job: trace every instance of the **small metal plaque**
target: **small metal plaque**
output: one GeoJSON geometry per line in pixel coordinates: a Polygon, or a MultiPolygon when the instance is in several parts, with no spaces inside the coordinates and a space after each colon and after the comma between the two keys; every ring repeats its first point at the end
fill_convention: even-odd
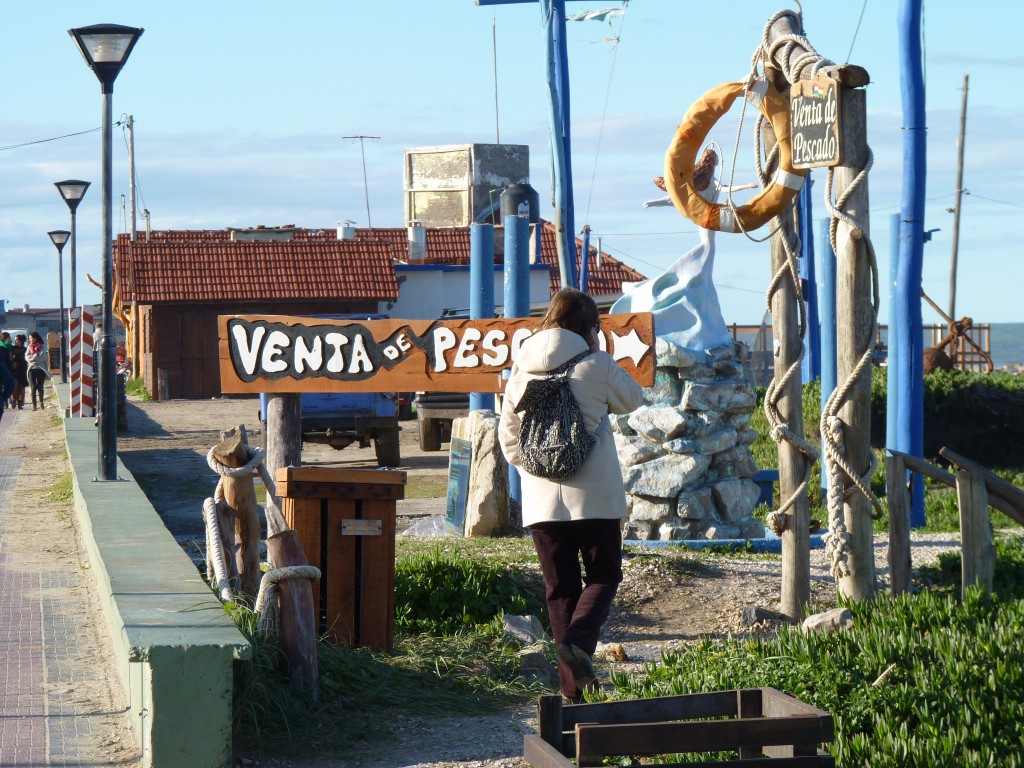
{"type": "Polygon", "coordinates": [[[343,536],[382,536],[382,520],[343,519],[341,528],[343,536]]]}

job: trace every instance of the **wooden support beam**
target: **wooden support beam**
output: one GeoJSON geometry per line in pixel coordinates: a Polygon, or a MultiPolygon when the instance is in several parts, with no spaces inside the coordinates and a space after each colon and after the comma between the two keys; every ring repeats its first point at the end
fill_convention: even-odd
{"type": "Polygon", "coordinates": [[[1006,502],[1006,506],[998,506],[991,497],[988,503],[998,508],[1020,524],[1024,526],[1024,490],[1005,480],[981,465],[954,452],[945,447],[940,450],[940,455],[961,469],[972,472],[983,478],[989,493],[1006,502]]]}
{"type": "MultiPolygon", "coordinates": [[[[251,471],[246,476],[234,478],[225,475],[221,480],[225,503],[233,512],[233,545],[228,551],[234,553],[241,591],[253,599],[258,592],[261,575],[260,566],[260,547],[261,533],[258,504],[251,471]]],[[[217,462],[227,467],[236,468],[246,465],[251,457],[244,425],[239,425],[236,429],[223,433],[221,442],[213,448],[213,456],[217,462]]]]}
{"type": "Polygon", "coordinates": [[[988,511],[988,492],[984,478],[980,474],[965,470],[957,471],[956,480],[961,529],[962,565],[962,593],[974,584],[980,584],[987,592],[991,591],[995,565],[995,557],[992,528],[988,511]]]}
{"type": "Polygon", "coordinates": [[[886,456],[887,497],[889,514],[889,546],[888,555],[891,589],[893,595],[909,592],[911,588],[912,563],[910,541],[910,493],[906,483],[906,463],[901,455],[886,456]]]}
{"type": "MultiPolygon", "coordinates": [[[[266,428],[267,432],[265,465],[269,478],[275,478],[278,468],[301,465],[301,394],[270,394],[267,398],[266,428]]],[[[275,489],[267,488],[266,511],[268,537],[287,529],[278,498],[274,494],[275,489]]]]}

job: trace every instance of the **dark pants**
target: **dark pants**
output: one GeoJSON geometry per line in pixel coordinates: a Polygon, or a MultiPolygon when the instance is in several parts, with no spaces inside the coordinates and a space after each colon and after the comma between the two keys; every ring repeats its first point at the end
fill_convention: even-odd
{"type": "Polygon", "coordinates": [[[31,395],[33,406],[36,407],[37,397],[37,393],[39,407],[43,407],[44,398],[43,385],[46,378],[46,373],[43,369],[33,368],[28,371],[31,390],[31,395]]]}
{"type": "Polygon", "coordinates": [[[14,377],[7,366],[0,362],[0,415],[2,415],[8,400],[13,393],[16,381],[14,377]]]}
{"type": "MultiPolygon", "coordinates": [[[[575,645],[591,655],[595,652],[601,627],[606,619],[619,584],[622,580],[620,520],[581,520],[537,523],[530,528],[546,586],[546,598],[555,644],[568,643],[575,645]]],[[[559,661],[560,689],[567,698],[579,696],[571,670],[559,661]]]]}

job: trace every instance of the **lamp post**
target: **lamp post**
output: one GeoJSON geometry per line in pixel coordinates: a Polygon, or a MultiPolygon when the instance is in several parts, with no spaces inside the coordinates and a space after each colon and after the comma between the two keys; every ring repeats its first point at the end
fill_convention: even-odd
{"type": "Polygon", "coordinates": [[[63,268],[62,251],[71,234],[68,230],[55,230],[47,233],[51,240],[58,250],[59,272],[60,327],[59,341],[60,347],[60,355],[61,377],[62,383],[67,384],[67,374],[66,347],[65,340],[67,323],[66,325],[64,303],[63,268]]]}
{"type": "Polygon", "coordinates": [[[70,239],[71,247],[70,256],[71,282],[70,307],[77,307],[76,242],[76,211],[91,183],[86,181],[76,180],[67,180],[54,183],[70,211],[70,239]]]}
{"type": "Polygon", "coordinates": [[[111,24],[99,24],[68,30],[86,61],[100,82],[102,95],[102,217],[103,267],[101,337],[99,344],[99,412],[98,481],[113,481],[117,479],[117,448],[116,345],[113,334],[112,193],[112,95],[114,82],[144,29],[111,24]]]}

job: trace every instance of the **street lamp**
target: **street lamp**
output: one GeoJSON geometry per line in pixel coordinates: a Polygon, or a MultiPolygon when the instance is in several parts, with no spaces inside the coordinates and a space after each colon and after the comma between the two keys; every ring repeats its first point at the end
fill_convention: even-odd
{"type": "Polygon", "coordinates": [[[103,267],[101,337],[99,344],[99,412],[98,481],[113,481],[117,479],[117,444],[116,345],[113,334],[112,193],[112,95],[114,82],[144,29],[111,24],[99,24],[68,30],[87,63],[101,83],[102,101],[102,247],[103,267]]]}
{"type": "Polygon", "coordinates": [[[51,240],[58,250],[59,270],[60,323],[60,332],[59,336],[61,375],[62,383],[67,384],[67,369],[65,335],[66,323],[65,319],[62,251],[72,233],[62,230],[55,230],[47,233],[51,240]]]}
{"type": "Polygon", "coordinates": [[[71,223],[71,233],[70,237],[71,247],[70,256],[71,278],[70,307],[77,307],[76,243],[76,211],[91,183],[86,181],[76,180],[66,180],[54,183],[70,211],[71,223]]]}

